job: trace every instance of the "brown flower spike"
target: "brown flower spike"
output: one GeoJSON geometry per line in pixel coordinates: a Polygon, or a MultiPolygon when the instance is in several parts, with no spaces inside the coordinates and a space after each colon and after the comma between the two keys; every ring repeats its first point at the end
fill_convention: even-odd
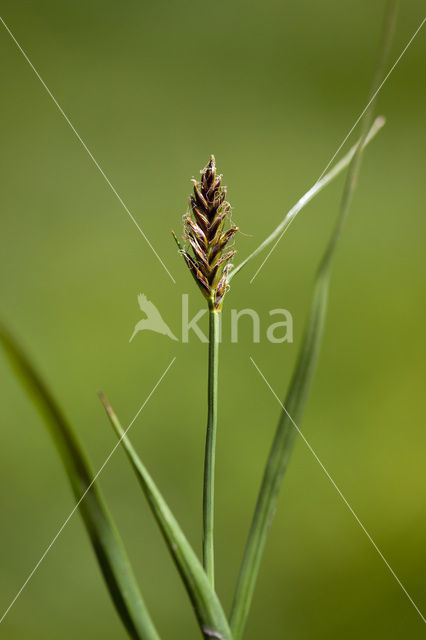
{"type": "Polygon", "coordinates": [[[225,227],[231,211],[231,206],[226,200],[226,187],[222,187],[222,176],[216,173],[215,159],[212,155],[208,164],[201,172],[201,181],[193,180],[194,191],[190,198],[190,212],[184,216],[184,238],[189,241],[192,249],[192,255],[178,245],[196,282],[214,310],[220,311],[228,284],[228,275],[232,266],[229,262],[237,251],[233,250],[225,252],[225,248],[239,228],[233,225],[225,232],[225,227]]]}

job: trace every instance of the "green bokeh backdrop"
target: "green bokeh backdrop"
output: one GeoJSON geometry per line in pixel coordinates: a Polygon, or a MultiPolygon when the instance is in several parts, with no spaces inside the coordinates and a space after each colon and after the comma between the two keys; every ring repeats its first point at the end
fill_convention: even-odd
{"type": "MultiPolygon", "coordinates": [[[[156,334],[140,333],[129,346],[128,339],[140,315],[136,297],[141,290],[155,303],[174,331],[180,333],[181,293],[189,293],[192,311],[203,305],[170,237],[170,227],[179,229],[191,183],[213,151],[228,186],[236,222],[245,234],[238,237],[239,256],[244,257],[256,246],[319,175],[364,106],[376,55],[384,3],[325,0],[243,2],[145,1],[3,2],[3,17],[177,281],[173,284],[2,26],[0,32],[2,68],[1,133],[1,312],[41,369],[73,423],[96,469],[116,442],[94,392],[102,387],[127,425],[174,355],[177,361],[132,428],[132,438],[195,546],[200,547],[202,455],[204,442],[206,347],[194,338],[186,345],[156,334]]],[[[382,90],[378,106],[389,122],[366,153],[360,182],[335,265],[326,333],[318,371],[303,425],[304,433],[420,609],[425,605],[425,293],[425,36],[422,31],[382,90]]],[[[420,618],[302,441],[297,444],[268,544],[247,632],[247,640],[274,638],[298,640],[422,638],[425,630],[420,618]]],[[[248,283],[259,261],[233,281],[224,314],[225,325],[231,309],[256,308],[262,320],[262,341],[254,345],[247,320],[237,344],[231,344],[227,331],[221,351],[220,420],[217,468],[217,541],[218,591],[229,607],[262,468],[280,408],[248,359],[251,354],[276,390],[284,395],[302,332],[314,271],[336,215],[343,182],[341,177],[301,214],[252,285],[248,283]],[[271,345],[264,338],[270,308],[289,308],[294,318],[294,344],[271,345]]],[[[74,505],[64,474],[45,429],[1,356],[0,360],[2,445],[0,451],[0,609],[5,609],[74,505]]],[[[126,637],[106,592],[78,513],[72,519],[1,626],[2,639],[117,639],[126,637]]],[[[100,481],[127,545],[147,601],[164,638],[198,638],[198,632],[186,596],[121,450],[115,453],[100,481]]],[[[401,7],[392,54],[394,60],[424,17],[423,2],[414,0],[401,7]]]]}

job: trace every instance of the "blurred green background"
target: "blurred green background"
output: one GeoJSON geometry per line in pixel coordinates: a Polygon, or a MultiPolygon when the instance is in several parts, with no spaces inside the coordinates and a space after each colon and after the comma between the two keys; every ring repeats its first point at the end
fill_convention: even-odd
{"type": "MultiPolygon", "coordinates": [[[[204,305],[171,240],[170,227],[179,230],[191,183],[213,151],[225,179],[236,222],[245,234],[238,237],[239,258],[245,257],[279,222],[285,212],[315,181],[364,106],[377,53],[384,3],[298,0],[291,2],[139,2],[133,1],[17,2],[2,0],[2,16],[176,279],[174,286],[2,26],[0,30],[2,69],[1,132],[1,312],[44,374],[85,445],[94,468],[99,467],[116,442],[94,392],[102,387],[127,425],[174,355],[178,359],[130,431],[134,442],[196,547],[200,548],[202,458],[204,446],[206,347],[195,338],[185,345],[153,333],[140,333],[130,345],[127,340],[141,315],[136,300],[141,290],[155,303],[174,332],[180,334],[181,293],[189,293],[193,312],[204,305]]],[[[383,88],[378,109],[389,121],[366,153],[360,182],[335,265],[324,345],[302,430],[418,606],[426,603],[425,565],[425,282],[426,40],[422,31],[383,88]]],[[[423,622],[302,441],[298,441],[269,540],[246,634],[247,639],[422,638],[423,622]]],[[[223,314],[227,324],[231,309],[255,308],[262,320],[262,343],[253,345],[248,321],[242,321],[239,344],[231,344],[227,331],[221,350],[220,417],[217,469],[217,543],[218,589],[228,609],[261,474],[280,408],[248,359],[250,353],[278,393],[285,394],[303,328],[314,271],[335,219],[343,183],[342,176],[303,211],[252,285],[248,284],[260,260],[236,277],[223,314]],[[270,308],[289,308],[294,318],[294,344],[271,345],[264,337],[270,308]]],[[[61,465],[42,423],[0,356],[2,445],[0,451],[1,544],[0,609],[6,608],[74,505],[61,465]]],[[[2,639],[117,639],[127,637],[112,607],[78,514],[72,519],[1,626],[2,639]]],[[[153,616],[164,638],[197,638],[199,633],[185,594],[122,451],[117,451],[101,476],[101,484],[125,540],[153,616]]],[[[394,61],[424,16],[424,3],[417,0],[402,5],[391,56],[394,61]]]]}

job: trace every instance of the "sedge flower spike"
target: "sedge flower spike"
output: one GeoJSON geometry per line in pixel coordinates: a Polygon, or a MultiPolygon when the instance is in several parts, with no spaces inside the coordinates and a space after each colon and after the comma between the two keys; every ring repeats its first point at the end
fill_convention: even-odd
{"type": "Polygon", "coordinates": [[[201,181],[193,180],[193,193],[190,197],[190,210],[184,217],[184,239],[188,241],[191,246],[192,254],[178,245],[183,256],[198,286],[214,311],[220,311],[223,303],[223,299],[228,287],[228,275],[232,266],[230,261],[237,251],[233,250],[224,251],[228,244],[239,229],[235,225],[226,230],[225,228],[231,213],[231,207],[226,198],[226,187],[222,187],[222,175],[217,175],[214,155],[212,155],[207,165],[201,172],[201,181]]]}

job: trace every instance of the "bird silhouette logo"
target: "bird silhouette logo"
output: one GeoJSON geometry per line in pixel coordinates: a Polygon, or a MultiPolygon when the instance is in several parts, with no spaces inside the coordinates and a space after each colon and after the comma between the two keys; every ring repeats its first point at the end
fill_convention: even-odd
{"type": "Polygon", "coordinates": [[[136,324],[132,335],[130,338],[129,342],[132,341],[137,333],[144,330],[150,330],[167,336],[176,342],[178,339],[164,321],[160,313],[153,303],[147,299],[147,297],[142,293],[138,295],[138,301],[140,309],[147,317],[141,320],[136,324]]]}

